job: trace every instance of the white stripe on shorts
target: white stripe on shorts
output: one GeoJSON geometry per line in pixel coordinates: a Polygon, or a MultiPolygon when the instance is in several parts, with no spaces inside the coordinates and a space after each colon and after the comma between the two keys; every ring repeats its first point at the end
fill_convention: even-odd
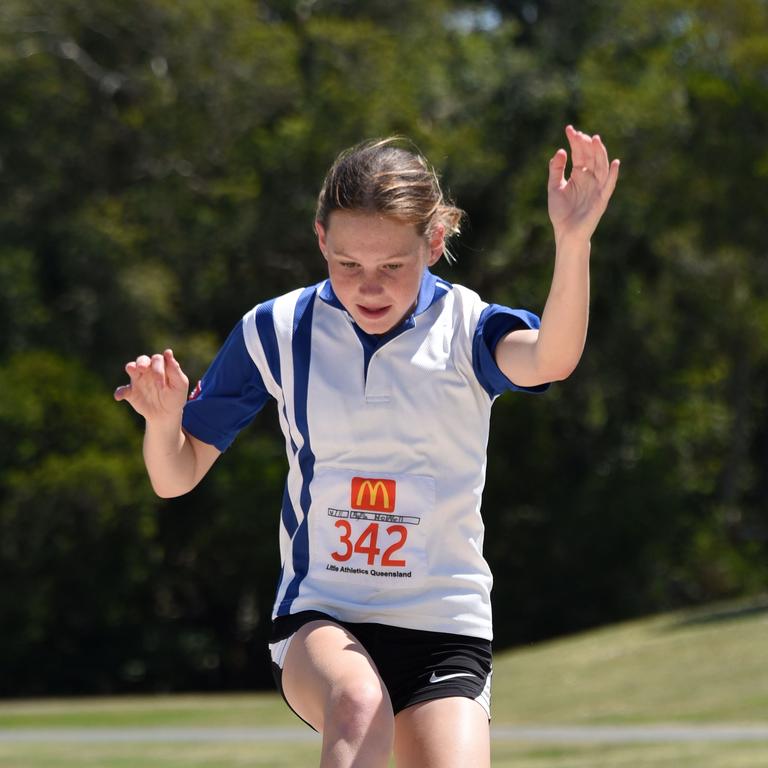
{"type": "Polygon", "coordinates": [[[284,662],[290,643],[295,633],[284,639],[269,644],[269,649],[272,662],[276,664],[282,671],[284,662]]]}
{"type": "Polygon", "coordinates": [[[493,673],[491,669],[488,675],[483,691],[475,699],[483,708],[486,712],[489,720],[491,719],[491,711],[490,707],[491,695],[491,682],[493,673]]]}

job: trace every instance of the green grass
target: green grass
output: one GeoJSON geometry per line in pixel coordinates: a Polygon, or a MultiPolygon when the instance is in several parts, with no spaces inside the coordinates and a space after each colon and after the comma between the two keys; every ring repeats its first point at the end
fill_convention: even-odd
{"type": "Polygon", "coordinates": [[[242,768],[246,767],[293,768],[316,765],[318,761],[319,749],[317,745],[307,744],[232,744],[202,743],[198,744],[149,744],[21,745],[0,745],[0,765],[4,768],[242,768]]]}
{"type": "MultiPolygon", "coordinates": [[[[762,599],[658,616],[497,655],[495,662],[493,705],[495,724],[521,724],[768,723],[768,600],[762,599]]],[[[301,726],[275,694],[242,695],[170,696],[0,702],[0,728],[187,726],[196,727],[301,726]]],[[[83,766],[162,768],[228,768],[236,766],[316,766],[317,744],[297,743],[93,744],[0,743],[0,765],[4,768],[73,768],[83,766]]],[[[768,743],[703,744],[551,745],[495,742],[493,765],[498,768],[734,768],[768,766],[768,743]]]]}
{"type": "Polygon", "coordinates": [[[768,598],[722,605],[703,610],[673,613],[607,628],[499,655],[495,662],[493,698],[494,719],[508,724],[525,722],[587,724],[665,722],[686,722],[691,723],[768,721],[768,598]]]}
{"type": "MultiPolygon", "coordinates": [[[[227,744],[166,745],[50,745],[36,746],[30,745],[0,746],[0,764],[5,768],[244,768],[249,766],[276,768],[303,768],[317,765],[319,750],[314,745],[227,744]]],[[[560,746],[554,747],[512,744],[498,744],[493,747],[493,768],[764,768],[768,763],[768,746],[755,744],[700,744],[560,746]]]]}
{"type": "Polygon", "coordinates": [[[746,744],[673,744],[651,745],[607,745],[540,747],[505,744],[496,744],[493,749],[492,764],[495,768],[764,768],[768,763],[768,745],[746,744]]]}
{"type": "Polygon", "coordinates": [[[0,728],[41,728],[64,727],[82,728],[101,727],[156,727],[160,726],[207,727],[294,726],[301,724],[276,694],[185,695],[59,699],[0,702],[0,728]]]}

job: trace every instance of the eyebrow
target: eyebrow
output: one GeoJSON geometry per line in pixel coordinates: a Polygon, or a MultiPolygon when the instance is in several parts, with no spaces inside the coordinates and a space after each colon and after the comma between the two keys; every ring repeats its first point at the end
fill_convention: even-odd
{"type": "MultiPolygon", "coordinates": [[[[412,254],[406,252],[402,253],[391,254],[379,260],[383,262],[410,258],[412,254]]],[[[353,256],[348,255],[346,252],[339,250],[332,250],[332,256],[355,261],[358,260],[353,256]]]]}

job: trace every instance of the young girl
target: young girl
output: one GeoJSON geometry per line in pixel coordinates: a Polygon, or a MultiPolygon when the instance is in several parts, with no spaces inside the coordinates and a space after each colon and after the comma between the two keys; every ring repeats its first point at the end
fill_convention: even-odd
{"type": "Polygon", "coordinates": [[[431,275],[429,268],[445,254],[446,240],[457,231],[462,212],[444,201],[436,176],[424,159],[389,140],[369,142],[342,153],[328,173],[319,196],[315,227],[330,279],[257,305],[237,324],[188,402],[188,380],[170,350],[125,365],[131,382],[114,393],[146,418],[144,457],[153,488],[162,497],[178,496],[194,488],[236,436],[271,397],[275,400],[290,463],[280,518],[281,570],[273,616],[271,652],[277,685],[291,708],[323,736],[321,766],[386,766],[393,749],[398,768],[488,766],[491,668],[491,575],[482,554],[483,526],[480,511],[491,403],[504,390],[540,391],[571,374],[583,351],[588,315],[590,239],[614,189],[620,163],[610,162],[602,140],[567,127],[573,167],[566,181],[566,150],[558,150],[549,163],[548,204],[557,246],[553,282],[540,323],[535,314],[483,302],[474,292],[431,275]]]}

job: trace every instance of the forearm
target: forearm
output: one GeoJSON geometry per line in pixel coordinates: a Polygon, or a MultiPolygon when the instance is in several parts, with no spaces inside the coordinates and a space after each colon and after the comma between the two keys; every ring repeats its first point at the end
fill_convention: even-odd
{"type": "Polygon", "coordinates": [[[177,422],[167,423],[147,420],[143,446],[143,456],[152,486],[158,496],[166,498],[178,496],[188,492],[197,484],[196,457],[192,445],[181,427],[181,413],[177,422]]]}
{"type": "Polygon", "coordinates": [[[566,181],[565,171],[568,155],[564,149],[558,149],[549,162],[548,211],[555,232],[556,254],[553,279],[538,331],[516,331],[509,334],[496,346],[495,356],[500,369],[514,383],[525,386],[564,379],[574,370],[579,361],[585,345],[589,311],[589,277],[590,239],[605,210],[617,182],[619,170],[619,160],[609,161],[606,149],[598,135],[589,136],[567,125],[566,132],[572,151],[572,168],[570,176],[566,181]]]}
{"type": "Polygon", "coordinates": [[[589,313],[589,277],[590,241],[582,237],[574,238],[563,236],[556,239],[556,250],[555,265],[551,287],[542,316],[535,352],[536,366],[543,380],[552,381],[564,379],[574,370],[579,361],[585,345],[589,313]]]}

